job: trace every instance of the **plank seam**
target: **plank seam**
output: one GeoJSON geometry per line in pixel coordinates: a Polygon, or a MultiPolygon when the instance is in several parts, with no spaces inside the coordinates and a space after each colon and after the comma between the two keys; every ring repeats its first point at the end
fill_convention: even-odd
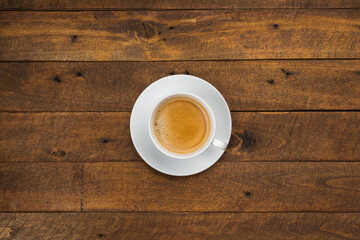
{"type": "Polygon", "coordinates": [[[23,11],[34,12],[71,12],[78,11],[83,12],[90,11],[94,11],[98,12],[103,11],[103,12],[110,11],[139,11],[221,11],[242,10],[247,11],[251,10],[255,11],[260,10],[306,10],[310,11],[315,10],[356,10],[360,9],[359,7],[353,7],[347,8],[342,7],[336,8],[337,7],[329,8],[318,8],[314,7],[304,8],[298,8],[294,7],[292,8],[176,8],[172,9],[152,8],[92,8],[85,8],[63,9],[39,9],[23,8],[25,9],[17,8],[10,8],[0,9],[0,11],[9,12],[14,11],[25,12],[23,11]]]}
{"type": "Polygon", "coordinates": [[[318,61],[328,61],[351,60],[360,60],[360,58],[355,57],[353,58],[263,58],[255,59],[257,58],[241,59],[200,59],[178,60],[160,60],[154,61],[148,60],[150,61],[132,60],[122,60],[100,61],[88,60],[90,61],[84,60],[0,60],[0,63],[5,63],[9,62],[10,63],[17,62],[24,63],[31,62],[36,62],[40,63],[45,62],[73,62],[77,63],[82,62],[86,63],[103,62],[120,62],[133,63],[131,62],[138,63],[152,63],[175,62],[215,62],[219,61],[223,62],[242,61],[307,61],[311,60],[318,61]]]}
{"type": "Polygon", "coordinates": [[[360,211],[126,211],[106,210],[86,210],[81,212],[75,211],[0,211],[0,214],[5,213],[77,213],[81,214],[90,213],[132,213],[130,214],[139,213],[168,213],[196,213],[213,214],[220,213],[218,214],[225,213],[243,213],[256,214],[271,213],[269,214],[275,213],[273,214],[281,213],[285,214],[294,213],[335,213],[339,214],[344,213],[351,213],[356,214],[360,213],[360,211]]]}

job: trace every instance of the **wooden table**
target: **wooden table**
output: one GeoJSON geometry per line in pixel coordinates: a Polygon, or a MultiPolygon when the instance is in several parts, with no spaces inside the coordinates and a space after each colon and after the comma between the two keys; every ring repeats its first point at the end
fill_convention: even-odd
{"type": "Polygon", "coordinates": [[[258,239],[360,239],[360,1],[356,0],[220,0],[153,1],[131,0],[56,0],[13,1],[1,0],[0,6],[0,169],[0,239],[258,239]],[[130,112],[137,97],[149,84],[164,76],[183,73],[198,76],[210,82],[224,95],[232,112],[233,130],[229,146],[222,158],[207,171],[190,177],[173,177],[161,174],[145,164],[133,147],[129,131],[130,112]]]}

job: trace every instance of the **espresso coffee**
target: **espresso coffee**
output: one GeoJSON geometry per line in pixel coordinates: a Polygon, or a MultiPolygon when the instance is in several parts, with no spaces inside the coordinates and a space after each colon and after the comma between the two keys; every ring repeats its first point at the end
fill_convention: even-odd
{"type": "Polygon", "coordinates": [[[188,97],[174,97],[162,103],[158,109],[154,116],[153,126],[155,134],[158,140],[163,147],[175,153],[183,154],[192,152],[198,149],[206,142],[210,132],[211,125],[209,116],[205,108],[200,103],[193,99],[188,97]]]}

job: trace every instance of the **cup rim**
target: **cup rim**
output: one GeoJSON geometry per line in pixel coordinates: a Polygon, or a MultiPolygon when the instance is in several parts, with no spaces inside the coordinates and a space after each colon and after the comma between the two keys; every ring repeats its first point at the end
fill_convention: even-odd
{"type": "Polygon", "coordinates": [[[187,92],[177,92],[175,93],[169,94],[159,100],[154,106],[152,110],[148,122],[148,129],[151,140],[157,149],[164,154],[172,158],[181,159],[185,159],[194,157],[199,155],[205,151],[210,145],[214,138],[215,134],[215,130],[216,126],[215,119],[213,112],[209,105],[200,97],[194,94],[187,92]],[[187,95],[196,100],[200,102],[205,108],[208,114],[209,114],[211,127],[210,133],[205,143],[198,149],[192,152],[184,154],[176,153],[172,152],[161,145],[161,144],[157,139],[153,131],[153,120],[155,111],[159,106],[162,102],[172,97],[174,97],[177,95],[187,95]]]}

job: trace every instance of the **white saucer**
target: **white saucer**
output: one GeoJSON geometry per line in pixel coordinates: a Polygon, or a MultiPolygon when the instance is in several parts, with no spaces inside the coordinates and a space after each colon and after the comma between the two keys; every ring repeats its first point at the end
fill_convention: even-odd
{"type": "Polygon", "coordinates": [[[152,110],[158,101],[167,95],[179,92],[186,92],[194,94],[205,100],[213,111],[215,117],[216,127],[215,138],[221,140],[227,144],[230,140],[232,124],[230,112],[226,101],[217,89],[209,83],[197,77],[186,75],[172,75],[158,80],[146,88],[139,96],[135,103],[131,114],[130,125],[131,138],[137,151],[144,161],[153,168],[165,174],[176,176],[186,176],[195,174],[204,171],[215,163],[222,155],[225,151],[211,145],[202,153],[196,157],[185,159],[178,159],[172,158],[164,154],[157,149],[151,140],[148,131],[148,120],[152,110]]]}

